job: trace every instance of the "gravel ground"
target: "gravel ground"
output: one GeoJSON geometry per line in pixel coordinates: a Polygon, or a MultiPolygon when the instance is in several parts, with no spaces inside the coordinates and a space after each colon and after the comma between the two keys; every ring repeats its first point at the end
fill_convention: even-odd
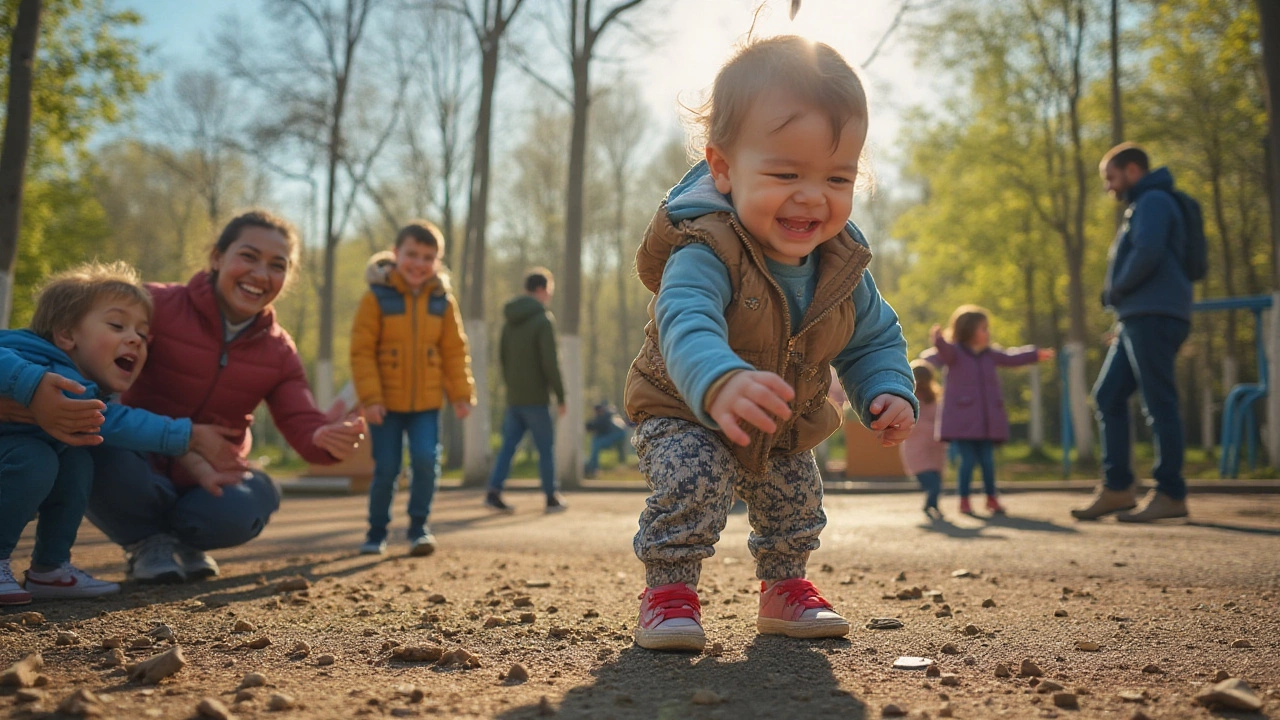
{"type": "MultiPolygon", "coordinates": [[[[243,718],[456,717],[726,718],[793,717],[879,718],[897,707],[913,717],[1115,718],[1280,717],[1280,496],[1203,495],[1192,499],[1193,522],[1149,527],[1073,523],[1065,512],[1083,496],[1051,493],[1010,496],[1010,518],[960,518],[947,497],[948,523],[928,523],[916,495],[830,496],[823,546],[811,559],[810,576],[856,628],[846,640],[804,641],[755,635],[756,582],[746,545],[746,515],[732,516],[714,557],[705,564],[702,589],[707,654],[656,654],[634,647],[630,635],[644,575],[629,546],[644,495],[624,492],[570,494],[570,512],[544,517],[536,493],[510,493],[517,515],[490,515],[469,490],[438,494],[433,524],[442,549],[430,558],[406,558],[401,522],[389,556],[381,561],[353,554],[363,533],[364,498],[289,498],[261,539],[217,555],[223,577],[201,583],[155,588],[126,585],[123,595],[103,600],[44,603],[0,612],[0,668],[39,650],[45,685],[0,693],[0,715],[46,717],[79,689],[90,690],[98,701],[80,699],[80,709],[115,718],[194,718],[201,700],[212,697],[243,718]],[[1260,713],[1236,714],[1197,706],[1192,699],[1220,673],[1244,679],[1264,704],[1260,713]],[[148,647],[136,647],[163,623],[186,658],[185,668],[151,686],[130,679],[112,657],[134,664],[171,648],[163,628],[148,647]],[[943,675],[891,668],[900,655],[932,658],[943,675]],[[902,629],[867,630],[870,618],[898,618],[902,629]],[[1040,667],[1042,678],[1017,677],[1025,658],[1040,667]],[[1003,663],[1013,677],[996,676],[1003,663]]],[[[76,551],[76,563],[108,579],[123,579],[121,553],[86,524],[76,551]]],[[[30,533],[14,557],[20,571],[30,550],[30,533]]]]}

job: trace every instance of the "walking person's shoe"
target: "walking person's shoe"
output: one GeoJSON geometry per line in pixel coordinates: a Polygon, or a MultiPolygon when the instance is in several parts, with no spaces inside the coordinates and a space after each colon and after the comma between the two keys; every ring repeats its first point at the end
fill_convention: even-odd
{"type": "Polygon", "coordinates": [[[997,497],[993,495],[989,495],[986,499],[986,508],[988,512],[998,515],[1006,515],[1006,510],[1000,503],[997,497]]]}
{"type": "Polygon", "coordinates": [[[1109,514],[1130,510],[1137,506],[1136,496],[1132,488],[1124,490],[1113,490],[1100,486],[1091,500],[1090,504],[1082,508],[1073,509],[1069,512],[1076,520],[1095,520],[1109,514]]]}
{"type": "Polygon", "coordinates": [[[556,513],[565,511],[569,508],[561,496],[557,492],[547,496],[545,510],[546,513],[556,513]]]}
{"type": "Polygon", "coordinates": [[[75,567],[68,562],[53,570],[45,572],[26,571],[24,587],[33,599],[57,599],[90,598],[119,593],[120,587],[117,583],[100,580],[75,567]]]}
{"type": "Polygon", "coordinates": [[[178,583],[186,579],[182,568],[175,559],[177,540],[168,534],[160,533],[141,540],[126,547],[128,565],[127,578],[142,583],[178,583]]]}
{"type": "Polygon", "coordinates": [[[1124,512],[1117,516],[1117,521],[1129,523],[1147,523],[1159,520],[1189,517],[1186,499],[1176,500],[1161,492],[1152,489],[1144,500],[1145,504],[1143,508],[1135,512],[1124,512]]]}
{"type": "Polygon", "coordinates": [[[425,557],[434,553],[437,547],[436,541],[433,534],[426,530],[423,534],[414,538],[410,542],[410,548],[409,555],[417,557],[425,557]]]}
{"type": "Polygon", "coordinates": [[[174,555],[182,570],[187,580],[202,580],[219,576],[220,570],[216,561],[204,551],[179,541],[175,545],[174,555]]]}
{"type": "Polygon", "coordinates": [[[502,498],[500,492],[496,491],[488,491],[484,501],[484,506],[498,512],[509,514],[515,513],[515,509],[511,506],[505,503],[502,498]]]}
{"type": "Polygon", "coordinates": [[[845,637],[850,631],[850,623],[839,615],[811,582],[803,578],[792,578],[776,582],[771,586],[762,581],[757,629],[762,634],[782,635],[795,638],[816,638],[845,637]]]}
{"type": "Polygon", "coordinates": [[[937,505],[926,505],[924,508],[924,512],[929,519],[935,521],[941,521],[945,519],[940,509],[937,505]]]}
{"type": "Polygon", "coordinates": [[[635,632],[635,641],[641,648],[656,650],[701,651],[705,648],[706,639],[701,623],[700,604],[696,590],[686,583],[675,583],[647,589],[640,596],[639,620],[635,632]]]}
{"type": "Polygon", "coordinates": [[[0,559],[0,607],[7,606],[25,605],[31,603],[32,595],[20,585],[12,573],[10,558],[0,559]]]}
{"type": "Polygon", "coordinates": [[[969,497],[961,497],[959,501],[959,513],[966,515],[974,515],[969,497]]]}

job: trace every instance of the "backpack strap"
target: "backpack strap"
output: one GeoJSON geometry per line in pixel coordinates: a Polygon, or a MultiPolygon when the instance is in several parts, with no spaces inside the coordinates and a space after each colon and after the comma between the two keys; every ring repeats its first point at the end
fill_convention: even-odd
{"type": "Polygon", "coordinates": [[[386,285],[370,285],[370,290],[377,300],[381,311],[383,315],[402,315],[406,313],[407,309],[404,295],[394,288],[386,285]]]}

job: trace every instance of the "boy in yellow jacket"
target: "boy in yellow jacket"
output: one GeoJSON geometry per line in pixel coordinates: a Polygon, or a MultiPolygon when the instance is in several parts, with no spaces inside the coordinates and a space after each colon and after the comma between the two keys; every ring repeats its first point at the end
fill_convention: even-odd
{"type": "Polygon", "coordinates": [[[467,342],[456,300],[449,290],[446,277],[439,273],[444,238],[434,224],[416,220],[398,231],[393,252],[380,252],[370,258],[365,275],[370,288],[362,299],[353,324],[350,353],[353,379],[370,431],[375,469],[370,491],[368,533],[360,553],[384,555],[392,500],[403,457],[403,437],[408,434],[412,476],[408,509],[410,554],[423,557],[435,551],[436,543],[426,524],[439,473],[439,410],[447,397],[459,418],[465,418],[476,401],[467,342]]]}

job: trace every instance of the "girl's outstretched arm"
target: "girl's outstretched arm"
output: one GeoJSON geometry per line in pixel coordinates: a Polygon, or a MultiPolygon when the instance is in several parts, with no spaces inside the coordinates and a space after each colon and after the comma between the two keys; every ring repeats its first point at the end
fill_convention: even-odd
{"type": "Polygon", "coordinates": [[[1013,367],[1037,363],[1040,359],[1040,350],[1034,345],[1008,349],[990,348],[990,352],[996,365],[1000,366],[1013,367]]]}

